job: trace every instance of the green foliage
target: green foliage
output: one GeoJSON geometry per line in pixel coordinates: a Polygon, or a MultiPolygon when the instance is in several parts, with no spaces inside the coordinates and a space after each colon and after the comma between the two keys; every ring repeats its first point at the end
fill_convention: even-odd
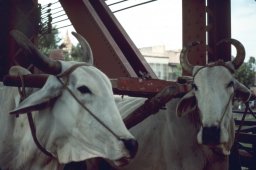
{"type": "Polygon", "coordinates": [[[50,50],[53,49],[57,49],[58,47],[58,43],[59,43],[61,39],[58,37],[59,33],[57,29],[53,29],[52,32],[52,33],[39,36],[38,42],[38,46],[41,51],[47,56],[49,56],[50,50]]]}
{"type": "Polygon", "coordinates": [[[182,76],[182,68],[180,64],[177,64],[177,70],[176,68],[175,73],[177,76],[178,77],[182,76]]]}
{"type": "Polygon", "coordinates": [[[81,45],[79,44],[75,45],[77,46],[72,46],[71,53],[72,59],[76,61],[82,61],[82,58],[81,57],[83,53],[82,54],[81,45]]]}
{"type": "Polygon", "coordinates": [[[250,87],[254,86],[255,85],[254,81],[255,83],[255,66],[256,62],[254,57],[250,57],[250,60],[249,58],[248,62],[242,64],[242,66],[237,70],[235,74],[235,78],[240,82],[244,84],[245,86],[250,87]]]}

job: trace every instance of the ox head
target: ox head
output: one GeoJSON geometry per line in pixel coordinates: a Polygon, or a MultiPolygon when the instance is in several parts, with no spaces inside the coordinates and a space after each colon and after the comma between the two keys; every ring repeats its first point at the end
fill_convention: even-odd
{"type": "Polygon", "coordinates": [[[200,44],[198,43],[194,43],[189,46],[184,48],[181,53],[180,59],[183,69],[192,74],[192,87],[194,88],[181,99],[177,107],[177,112],[178,116],[183,116],[195,110],[198,114],[199,120],[198,124],[199,130],[197,136],[198,143],[210,146],[220,151],[225,155],[228,155],[234,139],[234,126],[232,114],[232,105],[233,97],[235,96],[244,101],[248,100],[250,96],[250,91],[245,86],[234,79],[233,73],[242,64],[245,57],[245,51],[243,45],[237,40],[232,39],[221,41],[224,42],[228,42],[234,45],[237,50],[237,56],[231,61],[227,62],[219,61],[215,63],[209,64],[206,66],[193,66],[188,62],[187,55],[188,49],[194,45],[200,44]]]}
{"type": "Polygon", "coordinates": [[[67,163],[73,161],[80,161],[95,157],[101,157],[114,160],[117,165],[128,163],[128,160],[135,155],[138,147],[135,139],[126,128],[123,122],[114,100],[111,83],[106,75],[92,65],[93,61],[91,49],[86,41],[80,34],[72,33],[79,41],[84,52],[84,57],[87,62],[85,63],[57,61],[52,60],[45,56],[19,31],[12,31],[11,34],[17,42],[26,52],[35,66],[46,73],[50,74],[46,82],[43,87],[29,96],[23,101],[19,105],[12,113],[22,113],[32,111],[39,111],[35,121],[39,140],[48,152],[55,156],[60,163],[67,163]]]}

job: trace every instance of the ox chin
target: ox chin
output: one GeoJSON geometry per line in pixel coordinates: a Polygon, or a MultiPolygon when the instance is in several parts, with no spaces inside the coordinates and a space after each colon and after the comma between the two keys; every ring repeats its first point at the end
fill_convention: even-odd
{"type": "Polygon", "coordinates": [[[217,127],[202,127],[199,132],[197,136],[197,140],[199,144],[203,145],[208,147],[216,153],[226,156],[230,154],[230,150],[228,148],[226,143],[221,140],[221,129],[217,127]]]}
{"type": "Polygon", "coordinates": [[[222,155],[226,156],[230,155],[230,150],[227,148],[225,144],[218,144],[220,145],[209,146],[214,152],[219,154],[222,155]]]}

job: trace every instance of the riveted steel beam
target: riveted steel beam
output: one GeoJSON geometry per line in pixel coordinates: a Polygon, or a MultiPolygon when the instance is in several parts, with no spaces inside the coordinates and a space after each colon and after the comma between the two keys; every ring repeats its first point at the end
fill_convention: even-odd
{"type": "Polygon", "coordinates": [[[139,77],[146,75],[149,77],[153,78],[157,78],[155,74],[140,52],[121,25],[111,11],[104,1],[100,0],[89,0],[97,13],[106,27],[117,44],[122,51],[126,58],[133,68],[136,73],[139,77]]]}
{"type": "Polygon", "coordinates": [[[117,43],[113,38],[111,34],[89,1],[90,0],[78,0],[74,1],[66,0],[59,0],[76,31],[86,38],[90,45],[91,45],[94,56],[95,65],[104,72],[111,78],[124,77],[137,77],[136,73],[126,58],[123,51],[120,48],[117,43]]]}
{"type": "Polygon", "coordinates": [[[225,61],[230,61],[231,59],[231,45],[229,44],[222,44],[218,46],[215,45],[221,40],[227,38],[231,38],[231,4],[230,0],[208,0],[207,7],[207,11],[208,15],[207,19],[208,23],[207,22],[208,34],[208,44],[209,48],[208,55],[208,61],[211,62],[216,61],[219,59],[221,59],[225,61]]]}
{"type": "MultiPolygon", "coordinates": [[[[189,52],[188,59],[191,64],[196,65],[205,65],[206,63],[206,4],[205,0],[183,0],[182,3],[182,21],[183,19],[182,32],[183,46],[184,46],[194,41],[199,41],[202,43],[201,44],[195,47],[189,52]]],[[[189,75],[189,74],[183,71],[183,75],[189,75]]]]}

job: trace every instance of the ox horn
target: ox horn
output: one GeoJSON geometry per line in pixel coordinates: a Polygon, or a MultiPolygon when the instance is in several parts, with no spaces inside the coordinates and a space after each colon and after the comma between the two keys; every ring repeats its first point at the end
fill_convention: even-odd
{"type": "Polygon", "coordinates": [[[188,52],[190,48],[199,44],[201,43],[199,41],[195,41],[190,44],[184,47],[183,48],[180,54],[180,63],[183,69],[189,73],[192,74],[193,70],[193,67],[195,67],[191,65],[188,60],[187,55],[188,52]]]}
{"type": "Polygon", "coordinates": [[[24,49],[28,54],[29,58],[31,61],[37,68],[46,73],[56,75],[60,73],[61,73],[61,65],[59,61],[52,60],[40,52],[26,36],[21,32],[17,30],[12,30],[10,33],[20,47],[24,49]]]}
{"type": "Polygon", "coordinates": [[[79,34],[75,32],[72,32],[73,36],[76,37],[76,38],[81,46],[82,52],[82,61],[87,63],[91,65],[93,65],[93,56],[92,51],[88,42],[86,41],[84,37],[79,34]]]}
{"type": "Polygon", "coordinates": [[[218,45],[224,42],[227,43],[231,43],[236,49],[237,53],[236,57],[232,60],[232,63],[235,69],[237,69],[243,64],[245,57],[245,49],[241,42],[237,41],[239,40],[233,39],[224,39],[220,41],[216,44],[218,45]]]}

